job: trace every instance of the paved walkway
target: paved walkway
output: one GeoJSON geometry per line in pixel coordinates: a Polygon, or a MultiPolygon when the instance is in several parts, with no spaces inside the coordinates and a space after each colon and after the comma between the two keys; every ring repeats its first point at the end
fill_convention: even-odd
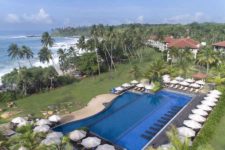
{"type": "Polygon", "coordinates": [[[96,114],[101,111],[105,108],[104,103],[108,103],[112,101],[112,100],[118,96],[119,95],[111,94],[101,94],[103,95],[99,95],[93,98],[92,99],[87,105],[87,106],[81,109],[66,115],[62,116],[62,123],[64,123],[77,120],[83,119],[85,118],[93,115],[96,114]]]}

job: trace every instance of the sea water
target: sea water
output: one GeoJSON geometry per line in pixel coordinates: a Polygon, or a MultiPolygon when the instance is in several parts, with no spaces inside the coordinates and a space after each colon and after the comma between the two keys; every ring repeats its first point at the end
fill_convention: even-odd
{"type": "MultiPolygon", "coordinates": [[[[32,66],[40,66],[45,67],[51,65],[52,62],[48,63],[42,63],[39,61],[38,54],[42,46],[41,41],[41,37],[38,35],[33,36],[23,35],[15,35],[9,34],[11,35],[0,35],[0,77],[7,73],[8,73],[14,69],[19,67],[18,62],[23,66],[30,67],[29,61],[26,59],[19,60],[14,60],[9,57],[8,54],[7,50],[8,50],[10,44],[14,43],[19,45],[17,46],[20,46],[25,45],[31,48],[34,54],[34,56],[31,60],[32,66]]],[[[78,38],[74,37],[53,37],[54,39],[54,45],[51,49],[52,53],[53,53],[54,63],[58,63],[57,49],[61,48],[65,49],[70,47],[71,46],[75,47],[75,45],[77,42],[78,38]]]]}

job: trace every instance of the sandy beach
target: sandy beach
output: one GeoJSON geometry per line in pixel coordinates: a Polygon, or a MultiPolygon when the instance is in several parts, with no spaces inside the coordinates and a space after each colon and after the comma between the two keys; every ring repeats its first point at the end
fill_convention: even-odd
{"type": "Polygon", "coordinates": [[[87,105],[87,106],[79,110],[73,112],[69,114],[62,116],[62,123],[64,123],[77,120],[83,119],[87,117],[91,116],[98,113],[104,109],[106,107],[102,104],[111,102],[112,100],[118,96],[119,95],[111,94],[101,94],[91,99],[91,100],[87,105]]]}

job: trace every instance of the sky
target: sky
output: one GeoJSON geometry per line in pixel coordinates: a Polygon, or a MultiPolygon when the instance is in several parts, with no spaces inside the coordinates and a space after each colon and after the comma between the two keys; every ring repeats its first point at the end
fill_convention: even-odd
{"type": "Polygon", "coordinates": [[[225,0],[150,0],[0,0],[0,31],[4,31],[47,30],[58,27],[91,25],[100,23],[114,25],[128,23],[147,23],[151,24],[168,23],[180,23],[184,24],[194,22],[214,22],[225,23],[225,0]]]}

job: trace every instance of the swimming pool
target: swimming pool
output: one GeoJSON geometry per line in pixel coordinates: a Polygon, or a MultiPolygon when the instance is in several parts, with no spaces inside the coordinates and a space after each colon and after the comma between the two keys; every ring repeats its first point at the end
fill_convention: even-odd
{"type": "Polygon", "coordinates": [[[119,96],[103,111],[95,115],[85,119],[64,124],[53,129],[53,130],[62,132],[66,134],[78,128],[83,127],[88,127],[90,131],[103,138],[115,144],[125,148],[129,150],[139,150],[149,142],[165,125],[181,109],[190,101],[192,97],[163,90],[162,90],[154,94],[140,94],[129,92],[127,92],[119,96]]]}

